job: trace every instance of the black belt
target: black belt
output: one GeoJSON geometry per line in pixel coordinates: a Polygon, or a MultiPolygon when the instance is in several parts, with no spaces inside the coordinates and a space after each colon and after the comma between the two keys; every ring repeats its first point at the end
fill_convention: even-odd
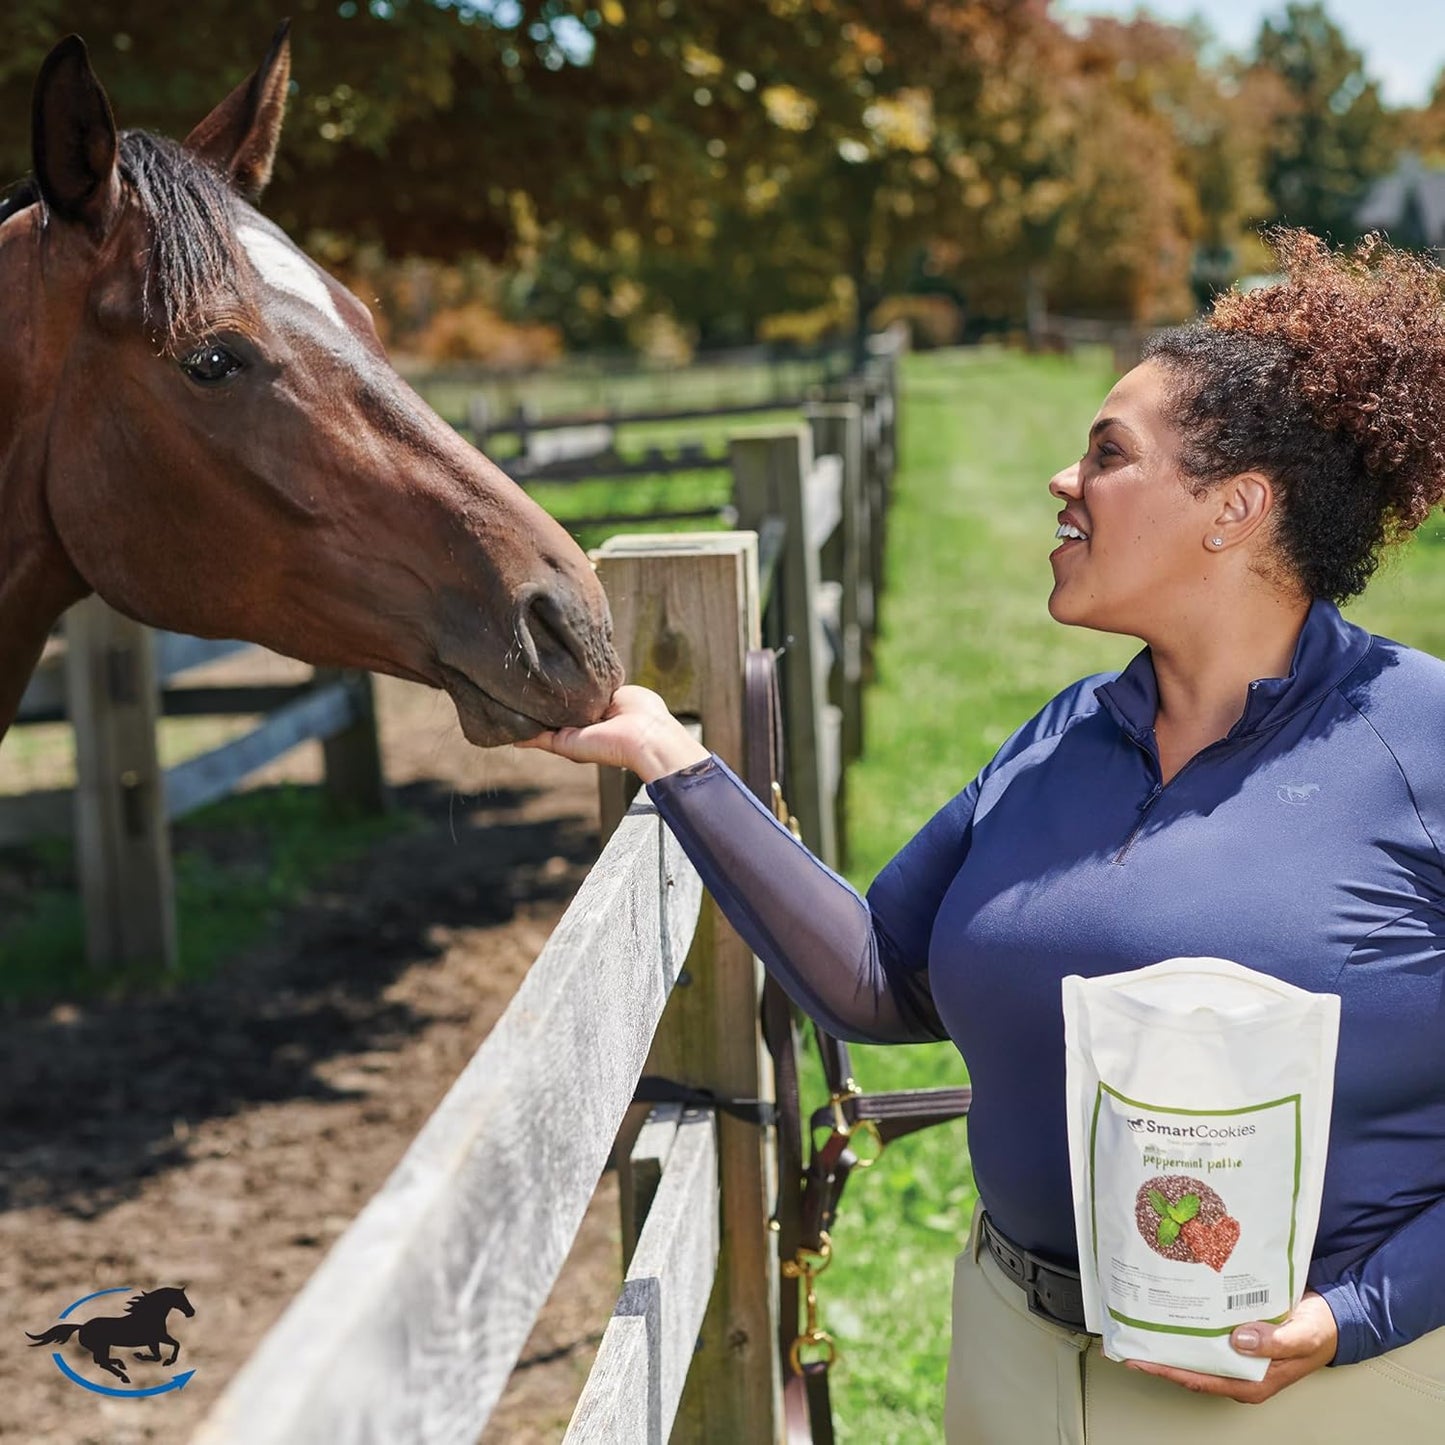
{"type": "Polygon", "coordinates": [[[1076,1332],[1087,1332],[1081,1283],[1078,1272],[1051,1264],[1010,1241],[995,1228],[985,1213],[981,1221],[982,1236],[990,1252],[1003,1270],[1024,1291],[1029,1311],[1052,1323],[1076,1332]]]}

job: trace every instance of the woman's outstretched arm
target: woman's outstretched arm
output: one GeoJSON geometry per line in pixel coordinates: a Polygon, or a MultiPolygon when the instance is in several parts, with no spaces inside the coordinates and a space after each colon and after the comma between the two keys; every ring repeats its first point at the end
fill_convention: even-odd
{"type": "Polygon", "coordinates": [[[852,1041],[913,1042],[946,1037],[927,984],[927,951],[934,913],[961,860],[971,799],[963,795],[940,813],[886,869],[865,899],[789,834],[724,763],[689,736],[656,695],[638,687],[623,687],[603,721],[586,728],[549,732],[522,746],[537,746],[577,760],[631,768],[648,784],[649,794],[728,918],[801,1008],[835,1035],[852,1041]]]}

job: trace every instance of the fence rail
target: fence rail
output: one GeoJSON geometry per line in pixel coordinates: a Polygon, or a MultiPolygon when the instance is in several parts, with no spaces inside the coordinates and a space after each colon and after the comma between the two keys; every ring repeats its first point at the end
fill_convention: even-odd
{"type": "Polygon", "coordinates": [[[472,1445],[497,1399],[571,1245],[635,1087],[654,1030],[693,937],[702,894],[699,878],[651,808],[638,803],[618,828],[504,1014],[392,1173],[227,1389],[194,1439],[200,1445],[292,1445],[298,1441],[354,1442],[399,1441],[472,1445]]]}

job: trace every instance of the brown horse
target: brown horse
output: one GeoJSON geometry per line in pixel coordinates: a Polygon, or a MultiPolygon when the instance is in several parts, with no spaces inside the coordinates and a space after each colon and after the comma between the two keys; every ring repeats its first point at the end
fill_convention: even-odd
{"type": "Polygon", "coordinates": [[[247,639],[318,665],[366,667],[446,689],[470,740],[484,747],[599,718],[620,678],[605,599],[585,557],[561,526],[439,419],[389,366],[365,305],[312,263],[251,206],[271,174],[290,71],[285,25],[261,65],[179,145],[142,132],[116,133],[109,103],[77,36],[61,41],[40,69],[33,107],[33,176],[0,205],[0,737],[8,727],[52,624],[67,606],[92,591],[143,623],[198,635],[247,639]]]}

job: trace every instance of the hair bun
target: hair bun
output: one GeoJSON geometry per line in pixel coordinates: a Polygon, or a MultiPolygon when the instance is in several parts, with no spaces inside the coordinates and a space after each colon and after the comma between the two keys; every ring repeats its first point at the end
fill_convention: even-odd
{"type": "Polygon", "coordinates": [[[1322,240],[1302,229],[1276,228],[1266,234],[1285,278],[1281,283],[1246,293],[1230,292],[1217,298],[1207,324],[1214,329],[1283,343],[1293,355],[1296,386],[1324,430],[1348,437],[1358,446],[1363,467],[1379,490],[1394,531],[1408,531],[1424,521],[1445,490],[1445,271],[1426,258],[1393,248],[1379,233],[1371,234],[1347,250],[1333,251],[1322,240]]]}

